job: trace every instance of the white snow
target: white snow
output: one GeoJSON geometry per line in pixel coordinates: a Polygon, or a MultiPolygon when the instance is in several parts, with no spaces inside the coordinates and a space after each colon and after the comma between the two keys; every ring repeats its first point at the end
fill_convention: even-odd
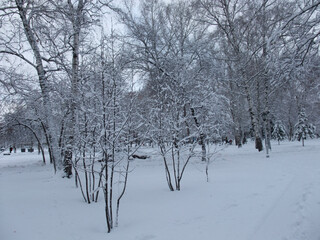
{"type": "Polygon", "coordinates": [[[171,192],[167,189],[162,161],[153,155],[150,159],[133,161],[132,166],[133,170],[130,174],[128,188],[121,204],[119,226],[111,233],[107,235],[105,221],[103,200],[89,205],[83,202],[80,191],[74,187],[74,179],[63,179],[55,175],[50,164],[43,166],[41,156],[36,153],[13,153],[9,156],[0,155],[0,240],[103,240],[107,239],[118,240],[181,240],[214,240],[320,240],[320,140],[307,140],[305,148],[298,142],[274,143],[270,158],[265,158],[265,154],[256,152],[251,142],[240,149],[230,146],[220,153],[209,166],[210,182],[206,183],[205,165],[198,160],[193,160],[187,167],[180,192],[171,192]]]}

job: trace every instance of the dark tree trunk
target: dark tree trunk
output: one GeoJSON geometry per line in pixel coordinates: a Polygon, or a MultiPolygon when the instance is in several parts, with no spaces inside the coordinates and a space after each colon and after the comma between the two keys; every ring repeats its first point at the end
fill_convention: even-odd
{"type": "Polygon", "coordinates": [[[262,141],[260,137],[256,137],[255,140],[255,147],[259,152],[263,150],[263,146],[262,141]]]}
{"type": "Polygon", "coordinates": [[[199,132],[199,144],[201,145],[202,153],[202,161],[206,161],[207,157],[206,159],[206,153],[205,138],[205,134],[204,134],[200,124],[195,114],[195,110],[192,106],[191,109],[190,107],[191,113],[194,119],[194,121],[199,132]]]}
{"type": "Polygon", "coordinates": [[[255,147],[259,152],[263,150],[263,146],[262,141],[260,134],[260,128],[257,116],[256,115],[254,112],[253,108],[253,104],[252,99],[250,95],[249,90],[247,85],[245,85],[245,87],[246,95],[249,106],[249,111],[251,122],[253,128],[255,139],[255,147]]]}
{"type": "Polygon", "coordinates": [[[235,143],[237,147],[238,145],[239,149],[242,145],[241,136],[239,132],[237,130],[235,137],[235,143]]]}
{"type": "Polygon", "coordinates": [[[67,149],[65,152],[64,159],[63,165],[64,163],[64,169],[65,177],[70,178],[72,175],[72,151],[71,149],[67,149]]]}
{"type": "MultiPolygon", "coordinates": [[[[44,123],[40,120],[41,125],[45,135],[46,141],[48,148],[49,156],[50,160],[50,164],[55,164],[53,160],[53,157],[51,144],[49,139],[49,135],[48,134],[44,123]]],[[[55,172],[56,170],[56,166],[54,166],[55,172]]]]}

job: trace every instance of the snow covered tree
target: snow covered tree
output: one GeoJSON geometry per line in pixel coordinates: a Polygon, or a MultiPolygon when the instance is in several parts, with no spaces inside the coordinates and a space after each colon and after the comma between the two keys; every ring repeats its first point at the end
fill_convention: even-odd
{"type": "Polygon", "coordinates": [[[146,106],[144,110],[151,129],[149,139],[158,144],[160,154],[163,158],[169,190],[174,191],[174,183],[176,190],[180,190],[182,176],[190,158],[194,155],[193,150],[198,142],[201,146],[201,160],[206,161],[206,153],[204,125],[205,116],[203,102],[208,96],[202,97],[201,92],[205,87],[209,90],[208,81],[205,77],[202,58],[204,45],[205,29],[199,22],[192,20],[192,9],[186,2],[182,2],[167,5],[159,1],[145,1],[141,7],[140,13],[142,17],[134,17],[130,11],[121,14],[122,21],[127,27],[129,39],[128,43],[135,52],[133,61],[136,61],[136,68],[143,73],[146,83],[144,87],[146,106]],[[172,164],[172,172],[168,166],[172,164]]]}
{"type": "Polygon", "coordinates": [[[280,145],[280,141],[284,140],[287,134],[286,133],[285,127],[284,126],[281,121],[276,121],[275,125],[274,126],[272,134],[272,138],[277,140],[279,145],[280,145]]]}
{"type": "Polygon", "coordinates": [[[43,107],[45,127],[48,133],[48,140],[49,148],[51,148],[55,172],[62,169],[63,165],[59,152],[56,121],[54,121],[55,117],[52,110],[54,109],[53,99],[51,95],[51,77],[50,73],[56,71],[55,66],[50,65],[50,58],[47,57],[47,52],[43,47],[41,38],[39,37],[42,29],[39,25],[44,21],[48,24],[52,21],[45,17],[47,13],[52,12],[48,3],[40,1],[2,1],[3,6],[1,7],[0,22],[6,25],[1,31],[0,46],[0,52],[2,56],[9,56],[13,57],[22,63],[28,65],[32,72],[37,75],[38,84],[37,84],[41,91],[41,98],[43,107]],[[13,29],[13,31],[6,31],[9,29],[13,29]]]}
{"type": "Polygon", "coordinates": [[[314,138],[315,136],[314,131],[315,133],[315,126],[312,124],[308,122],[308,119],[304,110],[305,109],[301,110],[298,117],[298,121],[296,125],[295,126],[295,137],[299,142],[301,139],[302,143],[302,146],[304,146],[304,141],[307,137],[308,135],[310,138],[314,138]]]}

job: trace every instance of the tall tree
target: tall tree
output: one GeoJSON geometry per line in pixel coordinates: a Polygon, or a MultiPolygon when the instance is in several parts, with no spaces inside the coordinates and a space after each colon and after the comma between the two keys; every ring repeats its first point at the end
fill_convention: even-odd
{"type": "Polygon", "coordinates": [[[38,78],[38,83],[41,90],[42,100],[46,125],[47,130],[49,134],[49,142],[52,153],[55,170],[57,169],[61,170],[63,166],[59,151],[57,135],[57,127],[54,121],[52,101],[50,96],[51,86],[49,81],[50,75],[50,71],[53,70],[50,65],[45,63],[51,62],[46,58],[45,49],[43,49],[38,35],[41,30],[34,27],[39,21],[49,20],[46,17],[46,13],[50,12],[50,8],[47,2],[43,1],[31,1],[18,0],[14,1],[5,1],[4,5],[1,9],[1,20],[5,22],[7,27],[17,30],[13,32],[9,31],[2,34],[0,46],[1,47],[0,54],[7,54],[18,58],[22,61],[26,63],[34,69],[38,78]],[[16,33],[20,31],[23,35],[16,33]],[[10,21],[11,26],[7,25],[10,21]]]}

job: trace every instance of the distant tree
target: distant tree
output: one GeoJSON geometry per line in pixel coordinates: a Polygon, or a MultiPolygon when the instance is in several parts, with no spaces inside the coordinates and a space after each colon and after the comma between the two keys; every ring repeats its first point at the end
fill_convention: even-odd
{"type": "Polygon", "coordinates": [[[302,146],[304,146],[304,141],[307,137],[308,135],[310,138],[314,138],[315,136],[314,131],[315,133],[315,126],[312,124],[308,122],[308,119],[304,110],[301,110],[298,117],[298,122],[295,126],[295,138],[299,140],[298,141],[302,140],[302,146]]]}
{"type": "Polygon", "coordinates": [[[279,145],[280,145],[280,141],[284,140],[287,134],[286,133],[285,127],[284,126],[281,121],[276,121],[272,134],[272,138],[277,140],[279,145]]]}

